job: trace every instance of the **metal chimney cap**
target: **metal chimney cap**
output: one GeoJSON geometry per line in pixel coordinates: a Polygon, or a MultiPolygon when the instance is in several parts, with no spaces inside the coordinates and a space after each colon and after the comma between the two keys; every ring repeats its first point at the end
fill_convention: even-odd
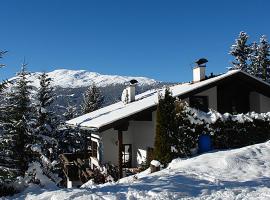
{"type": "Polygon", "coordinates": [[[138,83],[138,81],[134,79],[133,79],[129,81],[131,85],[133,85],[137,83],[138,83]]]}
{"type": "Polygon", "coordinates": [[[197,63],[198,66],[202,65],[208,62],[209,61],[205,58],[200,58],[202,59],[198,59],[195,63],[197,63]]]}

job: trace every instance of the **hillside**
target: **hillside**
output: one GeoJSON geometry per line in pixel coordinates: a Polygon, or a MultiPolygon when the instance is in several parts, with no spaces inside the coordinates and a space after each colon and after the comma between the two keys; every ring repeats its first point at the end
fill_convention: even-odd
{"type": "Polygon", "coordinates": [[[238,149],[225,151],[211,152],[192,158],[183,160],[179,159],[173,160],[167,168],[159,172],[151,174],[147,170],[137,175],[137,179],[133,176],[121,179],[118,183],[109,183],[102,185],[94,186],[90,184],[85,184],[83,189],[65,189],[48,191],[34,187],[28,188],[23,194],[17,195],[17,199],[86,199],[155,199],[229,199],[270,199],[270,142],[267,142],[238,149]]]}

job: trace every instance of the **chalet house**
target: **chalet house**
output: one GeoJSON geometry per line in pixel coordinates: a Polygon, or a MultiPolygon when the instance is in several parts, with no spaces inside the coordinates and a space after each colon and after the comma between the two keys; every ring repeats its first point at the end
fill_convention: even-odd
{"type": "MultiPolygon", "coordinates": [[[[124,90],[122,101],[118,102],[95,111],[70,120],[65,123],[71,126],[77,126],[82,129],[89,130],[93,146],[92,147],[99,162],[104,163],[108,162],[119,166],[120,169],[139,166],[146,156],[146,151],[148,147],[153,147],[154,143],[156,123],[156,112],[159,95],[164,92],[164,88],[151,90],[135,96],[135,84],[131,84],[124,90]]],[[[198,66],[193,69],[193,81],[186,83],[171,86],[170,89],[173,96],[189,102],[190,106],[206,111],[211,108],[223,113],[227,112],[232,113],[245,113],[250,111],[254,111],[259,113],[270,111],[270,84],[267,83],[247,73],[239,70],[231,70],[226,73],[216,76],[205,77],[205,66],[198,66]]]]}

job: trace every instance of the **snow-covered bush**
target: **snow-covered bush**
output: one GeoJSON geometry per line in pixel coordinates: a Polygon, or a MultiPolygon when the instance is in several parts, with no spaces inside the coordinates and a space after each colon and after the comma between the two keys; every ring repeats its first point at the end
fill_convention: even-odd
{"type": "Polygon", "coordinates": [[[196,120],[196,116],[193,116],[189,109],[188,105],[186,102],[176,101],[175,103],[175,107],[176,113],[175,120],[177,125],[172,139],[172,146],[171,150],[173,153],[175,158],[176,157],[184,157],[192,155],[192,154],[191,150],[196,147],[198,138],[200,134],[204,131],[201,127],[203,127],[202,124],[192,123],[192,122],[196,120]]]}
{"type": "Polygon", "coordinates": [[[251,112],[244,114],[240,114],[232,115],[228,113],[222,114],[214,110],[211,110],[207,113],[191,108],[187,104],[181,112],[184,112],[189,120],[190,124],[189,125],[185,125],[187,129],[192,128],[195,134],[194,133],[195,138],[194,139],[205,132],[210,134],[212,138],[214,148],[219,149],[233,148],[237,148],[258,143],[266,141],[270,139],[270,113],[260,113],[251,112]]]}

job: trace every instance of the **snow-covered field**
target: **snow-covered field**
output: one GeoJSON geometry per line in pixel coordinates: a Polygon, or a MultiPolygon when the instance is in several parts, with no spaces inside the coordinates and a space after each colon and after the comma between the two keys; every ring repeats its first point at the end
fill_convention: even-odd
{"type": "Polygon", "coordinates": [[[167,168],[161,171],[151,174],[147,170],[139,174],[135,177],[133,176],[121,179],[118,183],[109,183],[102,185],[94,186],[90,184],[85,184],[83,189],[73,189],[49,190],[36,187],[32,187],[11,199],[35,199],[44,200],[49,199],[53,200],[72,199],[83,199],[87,200],[102,199],[106,200],[109,199],[119,200],[126,199],[163,199],[236,199],[270,199],[270,142],[264,143],[233,150],[213,152],[204,154],[196,157],[184,160],[180,159],[173,160],[167,168]]]}

